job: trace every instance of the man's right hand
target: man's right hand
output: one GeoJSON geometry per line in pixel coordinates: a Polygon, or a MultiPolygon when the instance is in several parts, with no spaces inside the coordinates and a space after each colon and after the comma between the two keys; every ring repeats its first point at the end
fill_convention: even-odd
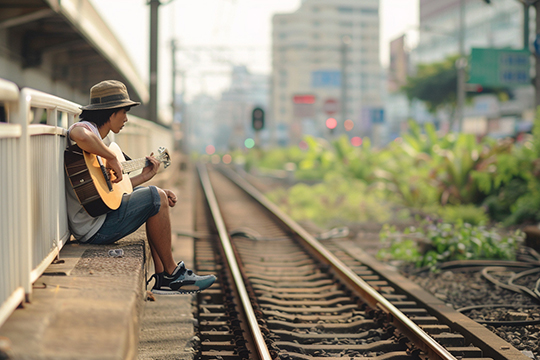
{"type": "Polygon", "coordinates": [[[106,159],[106,168],[108,169],[114,174],[114,178],[110,178],[112,183],[117,183],[121,181],[123,177],[121,164],[120,163],[118,159],[114,156],[114,157],[110,159],[106,159]]]}

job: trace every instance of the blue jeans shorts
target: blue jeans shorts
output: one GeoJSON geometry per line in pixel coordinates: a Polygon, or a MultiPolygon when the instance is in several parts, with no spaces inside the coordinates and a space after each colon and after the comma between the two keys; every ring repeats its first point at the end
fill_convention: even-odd
{"type": "Polygon", "coordinates": [[[87,243],[94,244],[110,244],[134,232],[151,217],[157,214],[159,211],[161,203],[160,196],[155,186],[144,187],[140,186],[135,188],[131,194],[124,195],[120,207],[117,209],[108,213],[104,223],[95,235],[90,238],[87,243]]]}

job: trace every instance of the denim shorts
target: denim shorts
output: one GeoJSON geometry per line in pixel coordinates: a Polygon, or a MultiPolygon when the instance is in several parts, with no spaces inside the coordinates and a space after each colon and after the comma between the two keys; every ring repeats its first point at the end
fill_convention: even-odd
{"type": "Polygon", "coordinates": [[[159,193],[155,186],[144,187],[140,186],[135,188],[131,194],[124,195],[120,207],[117,209],[108,213],[104,223],[95,235],[90,238],[87,243],[94,244],[110,244],[134,232],[151,217],[155,215],[159,212],[161,201],[159,193]]]}

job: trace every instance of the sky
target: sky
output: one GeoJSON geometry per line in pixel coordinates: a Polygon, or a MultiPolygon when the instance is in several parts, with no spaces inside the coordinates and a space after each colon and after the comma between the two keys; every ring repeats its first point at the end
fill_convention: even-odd
{"type": "MultiPolygon", "coordinates": [[[[273,14],[295,12],[300,6],[302,0],[161,0],[159,11],[159,54],[158,93],[160,110],[167,109],[171,102],[172,55],[171,40],[175,39],[179,49],[176,53],[177,71],[184,71],[186,96],[188,101],[197,94],[203,92],[217,97],[227,86],[231,63],[246,65],[251,73],[271,74],[271,20],[273,14]],[[195,51],[203,47],[207,48],[217,46],[235,51],[195,51]]],[[[144,81],[148,81],[149,65],[149,28],[150,8],[147,0],[91,0],[94,6],[121,42],[144,81]]],[[[389,41],[406,32],[413,42],[416,35],[414,28],[418,26],[418,0],[380,0],[381,27],[380,32],[380,55],[382,66],[388,66],[389,41]]],[[[177,92],[182,91],[182,79],[177,77],[177,92]]]]}

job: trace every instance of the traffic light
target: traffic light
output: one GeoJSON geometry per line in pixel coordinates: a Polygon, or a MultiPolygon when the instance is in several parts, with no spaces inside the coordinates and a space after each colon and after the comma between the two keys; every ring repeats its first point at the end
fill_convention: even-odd
{"type": "Polygon", "coordinates": [[[259,131],[264,128],[264,111],[263,109],[259,107],[255,107],[252,112],[252,126],[255,131],[259,131]]]}

